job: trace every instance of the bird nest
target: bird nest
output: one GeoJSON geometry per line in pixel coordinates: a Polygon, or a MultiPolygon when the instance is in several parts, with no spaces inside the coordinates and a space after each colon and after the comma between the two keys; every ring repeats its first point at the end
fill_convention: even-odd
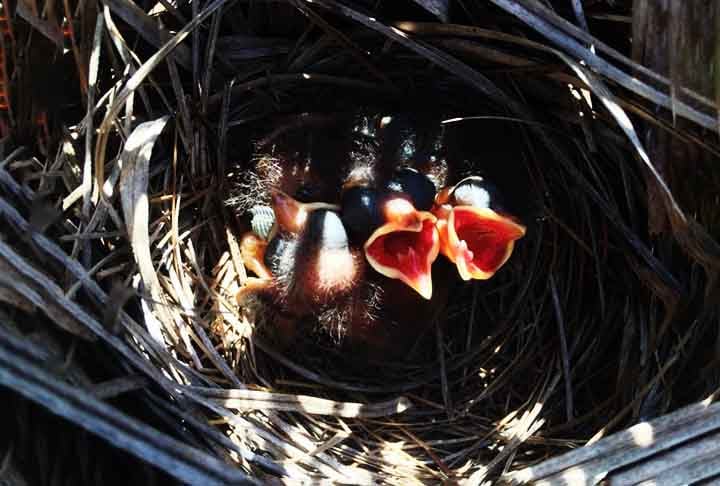
{"type": "MultiPolygon", "coordinates": [[[[145,9],[123,0],[69,4],[64,25],[52,9],[7,11],[11,34],[3,36],[4,69],[3,155],[0,164],[0,383],[187,483],[293,480],[401,484],[512,479],[513,473],[627,427],[707,397],[718,385],[714,344],[718,338],[714,300],[718,262],[715,168],[709,164],[718,154],[717,125],[713,104],[687,90],[672,98],[668,80],[628,60],[623,6],[596,5],[597,38],[538,2],[497,0],[444,8],[445,2],[352,2],[325,0],[274,2],[160,2],[145,9]],[[446,134],[459,129],[466,156],[482,174],[497,178],[528,229],[508,263],[491,280],[452,284],[446,309],[404,357],[389,359],[357,355],[335,335],[313,325],[284,342],[262,327],[263,315],[237,304],[235,296],[252,276],[244,262],[239,239],[251,222],[243,209],[262,199],[264,179],[257,177],[257,165],[276,157],[308,156],[307,144],[323,145],[325,131],[307,127],[315,120],[360,112],[374,116],[432,117],[446,134]],[[675,146],[706,158],[677,177],[671,191],[646,148],[652,133],[670,134],[675,146]],[[282,130],[300,134],[299,140],[273,143],[282,130]],[[23,70],[31,53],[47,61],[23,70]]],[[[13,453],[20,471],[32,461],[18,444],[13,453]]],[[[101,464],[102,449],[84,448],[85,461],[101,464]]],[[[12,419],[18,437],[27,430],[12,419]]]]}

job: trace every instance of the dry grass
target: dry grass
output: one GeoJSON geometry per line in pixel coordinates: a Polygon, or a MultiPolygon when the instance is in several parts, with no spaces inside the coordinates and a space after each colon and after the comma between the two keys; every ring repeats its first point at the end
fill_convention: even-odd
{"type": "MultiPolygon", "coordinates": [[[[718,387],[717,271],[720,264],[717,205],[707,198],[717,192],[718,120],[715,103],[626,58],[629,6],[614,2],[556,2],[559,14],[533,0],[460,1],[445,24],[444,2],[354,2],[333,0],[133,4],[124,0],[56,3],[50,0],[11,11],[10,34],[3,37],[5,91],[9,106],[3,116],[0,172],[0,383],[187,483],[314,479],[359,484],[398,484],[550,478],[550,485],[573,467],[588,481],[620,470],[619,479],[652,477],[620,469],[715,430],[712,400],[680,412],[683,435],[657,421],[652,451],[631,432],[601,441],[607,435],[709,397],[718,387]],[[487,141],[487,153],[502,153],[511,143],[531,188],[530,232],[505,270],[489,283],[462,286],[447,311],[449,325],[430,337],[435,354],[422,361],[355,366],[325,340],[311,338],[294,352],[277,348],[257,331],[257,323],[235,304],[234,295],[248,277],[237,244],[244,222],[225,204],[233,177],[245,178],[252,168],[254,142],[302,112],[333,113],[364,107],[394,110],[419,103],[455,115],[488,134],[487,123],[501,124],[510,137],[487,141]],[[648,133],[662,132],[711,161],[688,171],[707,174],[678,201],[643,145],[648,133]],[[648,213],[667,221],[661,234],[649,234],[648,213]],[[590,442],[597,446],[545,464],[537,464],[590,442]],[[590,24],[590,32],[564,19],[572,16],[590,24]],[[647,454],[625,453],[640,444],[647,454]]],[[[698,477],[706,479],[720,470],[712,461],[698,477]]],[[[14,456],[48,454],[16,446],[14,456]]]]}

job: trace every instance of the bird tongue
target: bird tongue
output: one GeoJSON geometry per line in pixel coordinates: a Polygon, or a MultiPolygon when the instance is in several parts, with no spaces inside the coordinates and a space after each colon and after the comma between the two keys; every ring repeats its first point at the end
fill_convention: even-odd
{"type": "Polygon", "coordinates": [[[474,259],[474,253],[468,248],[468,244],[465,240],[461,240],[459,246],[458,251],[461,256],[466,260],[469,261],[473,261],[474,259]]]}
{"type": "MultiPolygon", "coordinates": [[[[405,249],[401,249],[397,252],[395,256],[397,263],[398,267],[407,269],[418,270],[420,266],[420,259],[418,254],[414,247],[408,245],[405,249]]],[[[411,270],[406,273],[413,273],[411,270]]]]}
{"type": "Polygon", "coordinates": [[[423,248],[418,248],[411,243],[404,248],[398,251],[395,256],[397,264],[396,268],[405,274],[411,282],[410,286],[427,299],[431,298],[432,292],[432,283],[429,269],[427,267],[428,254],[423,248]]]}
{"type": "Polygon", "coordinates": [[[465,280],[470,280],[472,277],[472,267],[474,267],[474,254],[468,247],[466,240],[461,240],[457,248],[457,259],[456,264],[461,277],[465,280]]]}

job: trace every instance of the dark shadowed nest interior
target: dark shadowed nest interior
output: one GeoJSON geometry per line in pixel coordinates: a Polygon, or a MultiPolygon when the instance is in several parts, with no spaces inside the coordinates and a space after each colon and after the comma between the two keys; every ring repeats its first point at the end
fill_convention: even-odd
{"type": "MultiPolygon", "coordinates": [[[[638,21],[630,1],[400,1],[356,0],[86,2],[3,2],[0,188],[0,382],[4,411],[0,421],[2,473],[21,484],[177,481],[193,484],[314,481],[398,484],[546,480],[548,484],[649,478],[659,470],[652,457],[679,444],[695,444],[718,427],[712,400],[720,382],[718,367],[719,170],[718,117],[712,91],[682,76],[683,65],[643,67],[642,36],[651,44],[653,34],[638,21]],[[363,129],[360,116],[400,116],[442,134],[425,152],[414,131],[392,150],[407,157],[462,157],[477,171],[497,182],[528,229],[506,266],[490,280],[451,284],[447,308],[403,359],[359,356],[346,346],[330,317],[284,342],[262,325],[263,315],[236,304],[235,295],[248,278],[238,239],[249,227],[248,209],[268,196],[256,173],[263,160],[348,157],[331,142],[363,129]],[[669,423],[662,416],[678,409],[681,417],[669,423]],[[610,435],[635,425],[626,435],[610,435]]],[[[716,463],[692,478],[710,480],[720,472],[716,463]]],[[[707,46],[696,48],[710,54],[707,68],[720,56],[707,46]]]]}

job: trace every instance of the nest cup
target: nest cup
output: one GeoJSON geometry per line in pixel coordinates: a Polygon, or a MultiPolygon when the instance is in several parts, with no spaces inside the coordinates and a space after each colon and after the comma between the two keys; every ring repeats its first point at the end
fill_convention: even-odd
{"type": "MultiPolygon", "coordinates": [[[[152,74],[140,88],[129,82],[107,109],[49,137],[16,153],[9,137],[0,171],[5,206],[0,215],[9,222],[5,246],[43,274],[32,282],[53,282],[66,296],[43,290],[46,305],[72,300],[73,319],[52,311],[43,314],[62,350],[78,345],[77,368],[104,363],[96,377],[60,380],[73,386],[117,378],[127,399],[111,402],[119,413],[151,423],[176,442],[140,439],[141,446],[120,445],[135,455],[159,450],[187,465],[192,450],[208,460],[187,469],[174,469],[162,454],[143,458],[185,481],[333,481],[356,484],[413,484],[468,480],[472,484],[500,478],[642,420],[646,420],[705,397],[717,387],[716,374],[698,375],[697,368],[711,369],[715,355],[701,344],[718,338],[707,296],[713,296],[716,247],[713,237],[680,210],[671,194],[648,167],[633,124],[622,110],[632,95],[616,86],[613,91],[572,58],[560,66],[557,55],[517,24],[507,30],[493,23],[473,31],[437,22],[438,13],[418,2],[377,6],[372,15],[343,2],[209,4],[201,9],[196,40],[145,64],[152,74]],[[234,296],[249,277],[239,250],[239,235],[252,228],[248,209],[270,202],[257,166],[279,167],[276,160],[332,158],[364,116],[399,116],[443,134],[433,156],[462,158],[467,173],[479,173],[499,186],[509,207],[529,228],[507,264],[490,281],[453,282],[441,325],[430,327],[407,356],[385,360],[352,355],[337,336],[310,321],[292,343],[278,344],[263,327],[263,316],[236,305],[234,296]],[[35,239],[29,246],[27,234],[59,243],[67,264],[35,239]],[[26,154],[49,146],[48,164],[28,163],[26,154]],[[94,128],[88,165],[80,164],[81,142],[94,128]],[[661,236],[648,233],[649,214],[667,223],[661,236]],[[63,174],[63,184],[46,183],[48,169],[63,174]],[[64,210],[62,217],[40,218],[47,207],[64,210]],[[79,199],[70,197],[86,175],[89,182],[79,199]],[[76,284],[85,267],[93,284],[76,284]]],[[[99,33],[116,42],[96,46],[101,56],[126,54],[137,28],[116,18],[115,6],[99,33]]],[[[446,13],[458,24],[489,12],[501,24],[514,21],[510,14],[489,5],[446,13]]],[[[706,225],[715,215],[700,202],[709,181],[694,199],[683,200],[706,225]]],[[[178,31],[190,7],[180,7],[175,15],[160,13],[165,26],[178,31]]],[[[93,96],[101,97],[114,83],[111,73],[99,69],[93,96]]],[[[33,309],[19,284],[16,317],[33,309]]],[[[680,126],[679,140],[697,149],[699,142],[680,126]]],[[[127,56],[130,77],[142,74],[127,56]]],[[[422,147],[422,129],[409,138],[422,147]]],[[[701,149],[714,154],[714,140],[701,149]]]]}

